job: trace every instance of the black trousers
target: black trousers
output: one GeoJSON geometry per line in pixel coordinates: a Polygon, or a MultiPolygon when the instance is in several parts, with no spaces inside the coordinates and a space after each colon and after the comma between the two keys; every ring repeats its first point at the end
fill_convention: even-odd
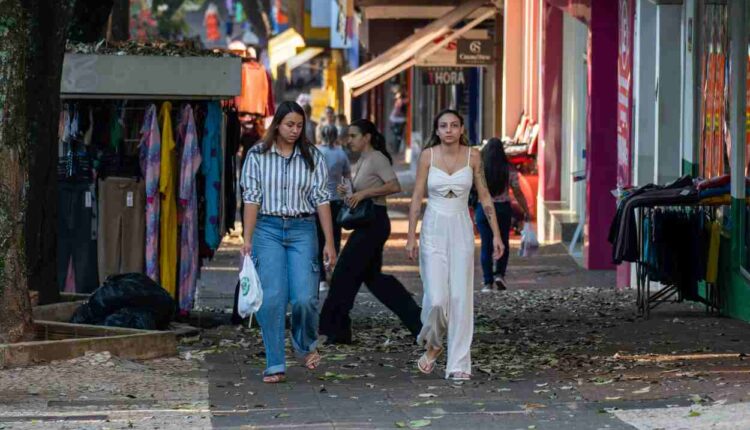
{"type": "Polygon", "coordinates": [[[396,278],[382,273],[383,250],[390,233],[390,221],[385,206],[375,205],[376,216],[374,221],[367,227],[355,230],[349,238],[334,269],[330,290],[322,309],[319,328],[321,334],[326,335],[331,343],[350,343],[352,339],[351,319],[349,315],[361,284],[365,283],[376,298],[397,315],[415,337],[423,327],[420,318],[421,310],[412,296],[396,278]]]}
{"type": "MultiPolygon", "coordinates": [[[[333,224],[333,231],[334,245],[337,255],[340,251],[342,229],[340,225],[338,225],[337,220],[338,215],[342,208],[343,202],[339,200],[332,200],[330,203],[330,207],[333,224]]],[[[320,270],[320,281],[326,281],[326,274],[323,256],[323,250],[325,243],[325,238],[319,218],[316,218],[318,237],[318,258],[320,270]]]]}
{"type": "Polygon", "coordinates": [[[70,260],[72,259],[75,275],[76,293],[90,293],[98,287],[97,237],[97,223],[94,210],[98,205],[90,183],[86,182],[64,182],[60,181],[58,187],[58,201],[59,205],[58,228],[58,239],[57,278],[60,291],[64,290],[70,260]]]}

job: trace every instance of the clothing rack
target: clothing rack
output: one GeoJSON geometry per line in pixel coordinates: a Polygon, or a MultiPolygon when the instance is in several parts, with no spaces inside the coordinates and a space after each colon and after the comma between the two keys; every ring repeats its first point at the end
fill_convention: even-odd
{"type": "MultiPolygon", "coordinates": [[[[636,266],[636,275],[637,295],[636,299],[638,315],[648,319],[651,310],[664,303],[678,303],[684,300],[683,293],[677,283],[665,283],[661,281],[651,280],[651,272],[654,268],[648,260],[649,256],[644,251],[647,240],[654,239],[647,236],[644,226],[646,219],[653,220],[653,216],[659,211],[695,211],[711,220],[717,220],[716,211],[722,205],[706,204],[697,204],[693,205],[665,205],[637,208],[637,229],[639,256],[636,266]],[[663,285],[661,289],[652,293],[652,282],[659,282],[663,285]]],[[[718,285],[714,282],[705,282],[705,297],[703,301],[706,307],[706,314],[720,314],[722,299],[718,285]]],[[[656,246],[652,240],[649,246],[656,246]]]]}

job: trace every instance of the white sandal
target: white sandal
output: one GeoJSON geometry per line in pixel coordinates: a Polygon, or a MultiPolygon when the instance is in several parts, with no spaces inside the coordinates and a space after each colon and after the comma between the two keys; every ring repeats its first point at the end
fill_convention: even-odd
{"type": "Polygon", "coordinates": [[[454,381],[467,381],[471,380],[471,374],[464,372],[453,372],[449,374],[449,379],[453,380],[454,381]]]}
{"type": "Polygon", "coordinates": [[[441,347],[435,356],[431,359],[426,352],[421,356],[417,362],[417,366],[420,371],[424,374],[430,374],[434,370],[437,359],[439,358],[443,351],[441,347]]]}

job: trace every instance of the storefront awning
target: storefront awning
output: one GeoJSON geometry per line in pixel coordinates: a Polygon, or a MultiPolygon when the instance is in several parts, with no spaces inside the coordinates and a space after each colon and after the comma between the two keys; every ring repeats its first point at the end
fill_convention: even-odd
{"type": "Polygon", "coordinates": [[[290,28],[269,40],[268,45],[269,64],[273,77],[277,78],[277,69],[278,65],[283,64],[297,55],[298,49],[305,47],[305,42],[303,37],[293,29],[290,28]]]}
{"type": "Polygon", "coordinates": [[[317,56],[324,52],[324,48],[310,47],[305,49],[301,52],[295,56],[286,61],[286,68],[287,78],[290,78],[292,70],[308,62],[317,56]]]}
{"type": "Polygon", "coordinates": [[[471,0],[456,7],[444,15],[395,45],[376,58],[342,77],[344,85],[345,107],[349,111],[351,98],[358,96],[418,63],[419,59],[427,57],[449,43],[459,38],[466,32],[497,13],[497,8],[492,2],[485,0],[471,0]],[[473,14],[477,16],[458,30],[452,28],[473,14]],[[439,43],[433,43],[436,39],[445,36],[439,43]],[[479,9],[480,13],[476,14],[479,9]]]}

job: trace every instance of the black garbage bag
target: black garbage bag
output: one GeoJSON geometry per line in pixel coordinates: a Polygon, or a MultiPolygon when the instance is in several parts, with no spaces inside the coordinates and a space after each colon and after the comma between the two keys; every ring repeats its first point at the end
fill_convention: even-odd
{"type": "Polygon", "coordinates": [[[157,328],[153,313],[149,310],[140,308],[123,308],[107,317],[103,323],[106,326],[121,327],[148,330],[156,330],[157,328]]]}
{"type": "MultiPolygon", "coordinates": [[[[88,302],[75,313],[71,322],[76,322],[101,325],[105,323],[106,319],[124,308],[138,309],[139,315],[145,312],[151,313],[155,329],[167,329],[170,321],[172,320],[176,304],[172,297],[159,285],[144,274],[136,273],[109,276],[102,286],[93,292],[88,302]]],[[[115,320],[118,324],[131,318],[132,311],[125,316],[118,316],[115,320]]],[[[122,327],[133,327],[126,325],[116,325],[122,327]]],[[[145,323],[139,320],[138,324],[145,323]]]]}

